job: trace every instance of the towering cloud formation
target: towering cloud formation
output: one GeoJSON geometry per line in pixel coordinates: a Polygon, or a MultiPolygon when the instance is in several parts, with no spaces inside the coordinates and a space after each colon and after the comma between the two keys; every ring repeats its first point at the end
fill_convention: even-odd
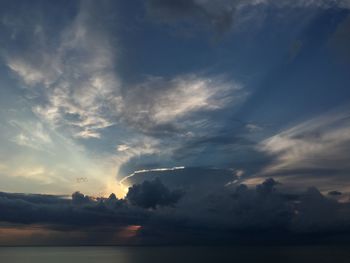
{"type": "MultiPolygon", "coordinates": [[[[350,230],[350,207],[349,203],[340,203],[324,196],[315,188],[309,188],[306,192],[299,194],[289,194],[278,190],[278,183],[272,179],[268,179],[254,189],[243,185],[232,186],[217,192],[204,195],[199,199],[194,196],[199,193],[187,191],[183,193],[169,189],[158,179],[151,181],[146,181],[130,188],[125,200],[119,200],[113,194],[108,198],[102,198],[94,199],[77,192],[72,195],[72,199],[67,199],[57,196],[0,193],[0,221],[15,224],[44,224],[53,229],[62,229],[59,231],[71,231],[72,228],[89,233],[88,229],[92,227],[107,227],[111,229],[118,227],[132,225],[141,225],[145,231],[140,233],[139,238],[144,242],[160,229],[168,242],[177,242],[178,238],[174,231],[191,242],[196,242],[193,235],[198,231],[204,235],[202,241],[209,242],[215,237],[215,241],[230,242],[235,242],[250,236],[254,240],[282,241],[303,240],[304,233],[309,233],[311,240],[313,236],[328,238],[342,230],[345,236],[350,230]],[[179,200],[181,195],[185,202],[179,200]]],[[[162,243],[163,239],[151,239],[155,242],[162,243]]]]}
{"type": "Polygon", "coordinates": [[[348,57],[343,55],[340,64],[333,51],[349,52],[349,0],[158,0],[136,1],[138,8],[133,1],[58,1],[54,4],[43,1],[2,0],[0,4],[0,142],[0,183],[3,191],[16,192],[75,193],[70,197],[0,193],[0,221],[22,225],[45,224],[51,229],[86,229],[104,225],[112,236],[118,227],[134,229],[140,239],[152,236],[155,240],[164,233],[172,239],[177,235],[215,237],[232,241],[246,236],[299,238],[308,231],[330,235],[338,231],[348,233],[350,208],[347,202],[350,146],[350,110],[344,107],[326,114],[329,109],[348,103],[349,91],[348,57]]]}
{"type": "Polygon", "coordinates": [[[158,206],[171,206],[175,204],[180,198],[183,192],[179,191],[171,191],[166,187],[162,183],[158,177],[152,181],[145,181],[141,184],[130,187],[125,199],[129,200],[133,204],[145,208],[151,208],[155,209],[158,206]]]}

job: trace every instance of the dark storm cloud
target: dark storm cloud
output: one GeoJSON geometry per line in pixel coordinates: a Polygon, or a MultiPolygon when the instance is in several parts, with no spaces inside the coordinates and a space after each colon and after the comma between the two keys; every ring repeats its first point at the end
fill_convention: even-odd
{"type": "Polygon", "coordinates": [[[197,242],[194,237],[200,233],[204,238],[199,242],[213,240],[218,238],[224,242],[235,242],[242,237],[254,237],[266,240],[287,240],[291,236],[303,238],[303,233],[332,235],[341,231],[347,234],[350,230],[350,203],[342,203],[324,196],[315,188],[310,188],[304,193],[293,195],[280,191],[278,182],[272,179],[268,179],[254,188],[250,188],[244,185],[232,185],[210,193],[199,195],[195,188],[190,188],[184,193],[183,198],[179,200],[180,194],[166,187],[158,179],[131,187],[126,200],[119,200],[113,194],[108,198],[92,199],[80,193],[74,193],[71,200],[60,197],[40,195],[29,195],[1,193],[0,202],[0,221],[15,224],[44,224],[53,229],[68,231],[72,229],[82,229],[89,227],[142,225],[143,229],[140,233],[141,242],[174,242],[187,238],[191,242],[197,242]],[[146,209],[134,207],[133,203],[146,209]],[[158,207],[150,211],[148,207],[158,207]]]}
{"type": "Polygon", "coordinates": [[[264,195],[272,193],[274,190],[275,192],[275,186],[279,183],[272,178],[268,178],[261,184],[256,187],[257,192],[261,194],[262,195],[264,195]]]}
{"type": "Polygon", "coordinates": [[[72,194],[72,203],[75,204],[79,205],[80,204],[86,204],[90,202],[92,200],[87,196],[86,196],[83,194],[79,192],[76,192],[72,194]]]}
{"type": "Polygon", "coordinates": [[[119,225],[136,224],[141,222],[147,218],[146,211],[141,211],[124,206],[123,201],[110,199],[96,200],[77,192],[72,195],[72,199],[42,195],[30,195],[1,193],[0,202],[0,211],[1,209],[0,221],[14,223],[31,224],[35,224],[39,223],[66,226],[83,227],[102,224],[119,225]]]}
{"type": "Polygon", "coordinates": [[[322,231],[337,231],[344,230],[349,231],[349,225],[346,221],[348,220],[350,215],[349,204],[341,204],[334,200],[327,198],[320,193],[318,189],[314,187],[310,187],[300,198],[300,203],[297,204],[297,208],[298,214],[295,218],[295,223],[294,221],[293,228],[297,231],[303,231],[307,232],[322,231]]]}
{"type": "Polygon", "coordinates": [[[159,206],[172,206],[176,204],[181,197],[183,193],[178,190],[171,191],[161,182],[159,178],[157,178],[152,181],[145,181],[138,185],[134,185],[130,187],[128,192],[125,198],[133,204],[145,208],[151,208],[155,209],[159,206]]]}
{"type": "Polygon", "coordinates": [[[64,203],[66,202],[65,197],[66,196],[47,195],[39,194],[32,194],[12,193],[8,193],[0,192],[0,198],[5,198],[11,200],[16,200],[20,199],[24,201],[36,204],[57,204],[64,203]]]}
{"type": "Polygon", "coordinates": [[[338,196],[342,195],[342,193],[338,191],[332,191],[328,192],[328,195],[333,196],[338,196]]]}
{"type": "MultiPolygon", "coordinates": [[[[267,179],[253,188],[244,185],[226,184],[227,180],[236,180],[232,173],[223,179],[218,176],[203,176],[210,171],[196,168],[164,172],[143,172],[128,179],[132,181],[140,181],[152,178],[152,176],[160,176],[167,186],[177,187],[182,186],[185,191],[183,198],[179,201],[174,210],[170,211],[160,209],[148,224],[149,229],[154,222],[171,236],[171,228],[180,229],[184,226],[193,230],[206,229],[209,238],[210,228],[215,228],[221,236],[227,238],[221,231],[229,233],[234,240],[236,233],[246,233],[242,236],[257,235],[269,235],[274,238],[282,239],[290,234],[297,235],[307,232],[314,234],[326,232],[331,235],[341,230],[348,231],[350,226],[344,223],[346,219],[350,217],[350,207],[348,203],[340,203],[324,196],[314,187],[301,194],[280,191],[281,184],[272,178],[267,179]],[[198,178],[198,183],[192,184],[188,177],[198,178]],[[332,210],[332,214],[327,214],[323,212],[332,210]],[[322,219],[318,218],[322,213],[322,219]]],[[[224,170],[218,170],[218,174],[223,174],[224,170]]]]}
{"type": "Polygon", "coordinates": [[[164,185],[171,189],[181,189],[185,190],[185,192],[189,191],[192,193],[192,197],[199,194],[200,191],[202,196],[202,194],[207,194],[210,192],[220,191],[224,186],[226,184],[236,179],[237,178],[233,171],[229,169],[206,168],[202,167],[186,167],[188,168],[176,169],[170,169],[166,171],[148,170],[150,171],[140,171],[129,176],[125,179],[127,183],[131,185],[136,184],[141,184],[145,181],[151,181],[157,178],[161,180],[164,185]]]}

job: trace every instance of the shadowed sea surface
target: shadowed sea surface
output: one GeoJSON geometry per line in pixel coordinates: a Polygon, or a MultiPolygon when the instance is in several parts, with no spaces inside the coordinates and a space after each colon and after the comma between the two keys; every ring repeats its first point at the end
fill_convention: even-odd
{"type": "Polygon", "coordinates": [[[244,246],[210,247],[172,247],[167,247],[0,247],[0,263],[90,263],[107,263],[170,262],[273,262],[282,262],[286,263],[291,262],[316,262],[320,263],[325,262],[350,262],[350,246],[266,246],[260,247],[244,246]]]}

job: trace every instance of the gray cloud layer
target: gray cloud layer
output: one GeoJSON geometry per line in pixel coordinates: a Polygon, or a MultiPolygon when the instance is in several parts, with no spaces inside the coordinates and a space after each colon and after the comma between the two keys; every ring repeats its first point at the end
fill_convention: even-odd
{"type": "MultiPolygon", "coordinates": [[[[131,187],[126,200],[117,200],[113,194],[108,198],[95,200],[76,192],[70,200],[57,196],[0,193],[1,222],[31,224],[46,224],[49,228],[67,230],[91,226],[98,227],[103,225],[111,227],[115,226],[142,225],[142,230],[138,237],[145,240],[160,231],[168,242],[175,242],[179,240],[174,233],[179,230],[182,237],[194,241],[193,234],[199,231],[204,235],[204,242],[208,242],[214,238],[219,238],[219,242],[235,242],[242,237],[249,237],[271,241],[275,240],[292,241],[292,237],[304,241],[305,234],[310,234],[309,240],[313,240],[312,235],[327,237],[340,233],[347,234],[349,230],[350,208],[349,203],[342,203],[322,195],[316,188],[309,188],[306,192],[299,194],[289,194],[278,190],[278,183],[271,178],[254,188],[249,188],[244,185],[239,185],[227,187],[218,192],[214,192],[199,196],[195,189],[187,188],[183,198],[187,200],[180,201],[173,207],[168,208],[161,205],[174,205],[178,198],[157,179],[131,187]],[[157,209],[149,210],[146,207],[155,207],[158,203],[157,209]],[[215,229],[215,235],[211,232],[215,229]]],[[[152,238],[153,242],[164,242],[160,236],[158,240],[152,238]]]]}

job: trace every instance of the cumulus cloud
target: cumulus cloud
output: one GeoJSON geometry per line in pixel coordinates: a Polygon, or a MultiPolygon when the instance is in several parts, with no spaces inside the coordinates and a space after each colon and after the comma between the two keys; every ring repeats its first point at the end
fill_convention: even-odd
{"type": "MultiPolygon", "coordinates": [[[[344,222],[350,215],[350,206],[346,199],[340,202],[333,198],[340,192],[335,190],[327,197],[314,187],[307,188],[303,193],[300,188],[297,192],[292,191],[288,186],[270,178],[263,180],[255,186],[242,184],[237,181],[227,185],[228,180],[233,180],[234,176],[232,171],[225,176],[219,177],[226,172],[219,169],[217,174],[212,172],[210,177],[210,170],[196,169],[187,169],[159,172],[147,172],[136,175],[127,179],[140,183],[160,176],[165,185],[171,188],[182,188],[185,194],[178,202],[174,210],[170,212],[160,208],[156,214],[164,219],[163,224],[168,227],[173,225],[175,220],[177,225],[181,221],[188,227],[198,227],[222,229],[231,233],[233,240],[236,232],[243,231],[243,236],[256,231],[257,236],[262,231],[271,231],[271,237],[278,232],[286,237],[308,232],[315,234],[326,232],[331,235],[341,228],[348,229],[349,225],[344,222]],[[332,210],[333,214],[325,215],[324,211],[332,210]]],[[[284,239],[278,234],[276,239],[284,239]]]]}
{"type": "Polygon", "coordinates": [[[72,203],[75,204],[79,205],[80,204],[88,203],[90,202],[90,198],[79,192],[76,192],[72,194],[72,203]]]}
{"type": "Polygon", "coordinates": [[[1,221],[5,222],[27,224],[36,224],[40,223],[55,226],[69,226],[80,227],[97,225],[101,224],[120,225],[136,224],[141,222],[147,218],[146,211],[139,211],[121,205],[119,200],[104,199],[96,200],[77,192],[72,195],[72,199],[70,199],[58,196],[36,195],[15,194],[3,193],[0,194],[1,221]]]}
{"type": "Polygon", "coordinates": [[[155,209],[159,206],[170,206],[175,205],[182,195],[182,191],[171,191],[165,186],[163,184],[157,177],[154,181],[145,181],[141,184],[130,187],[128,192],[125,198],[133,204],[145,208],[151,208],[155,209]]]}
{"type": "Polygon", "coordinates": [[[164,186],[159,179],[132,186],[125,200],[119,199],[112,194],[107,198],[92,198],[77,192],[73,194],[71,199],[61,196],[0,193],[0,220],[7,223],[31,225],[36,224],[45,224],[50,228],[65,231],[95,227],[108,226],[112,232],[113,227],[136,225],[146,230],[140,232],[138,237],[142,244],[147,243],[148,238],[152,237],[153,242],[176,242],[179,235],[194,242],[197,232],[204,236],[202,241],[219,240],[226,242],[235,242],[249,238],[257,239],[263,241],[291,241],[300,238],[304,241],[304,234],[308,232],[311,241],[314,234],[316,238],[331,236],[341,231],[346,234],[350,229],[349,221],[350,217],[350,206],[348,202],[342,203],[321,194],[318,189],[312,187],[303,193],[293,194],[281,191],[276,180],[268,179],[254,188],[243,185],[233,185],[199,198],[194,197],[199,193],[195,191],[187,191],[183,193],[183,198],[179,200],[181,194],[164,186]],[[155,240],[153,234],[160,232],[165,240],[160,237],[155,240]],[[173,232],[179,231],[177,236],[173,232]]]}
{"type": "Polygon", "coordinates": [[[275,186],[279,183],[272,178],[268,178],[270,179],[267,179],[261,184],[256,187],[257,192],[261,194],[262,195],[266,195],[272,193],[274,190],[275,192],[275,186]]]}
{"type": "Polygon", "coordinates": [[[295,231],[309,232],[313,232],[322,231],[320,232],[334,231],[336,232],[343,228],[343,227],[348,228],[346,221],[349,217],[349,204],[344,205],[334,200],[327,198],[320,193],[318,189],[314,187],[309,187],[306,191],[300,198],[300,203],[297,204],[296,211],[297,214],[295,218],[292,226],[295,231]]]}

